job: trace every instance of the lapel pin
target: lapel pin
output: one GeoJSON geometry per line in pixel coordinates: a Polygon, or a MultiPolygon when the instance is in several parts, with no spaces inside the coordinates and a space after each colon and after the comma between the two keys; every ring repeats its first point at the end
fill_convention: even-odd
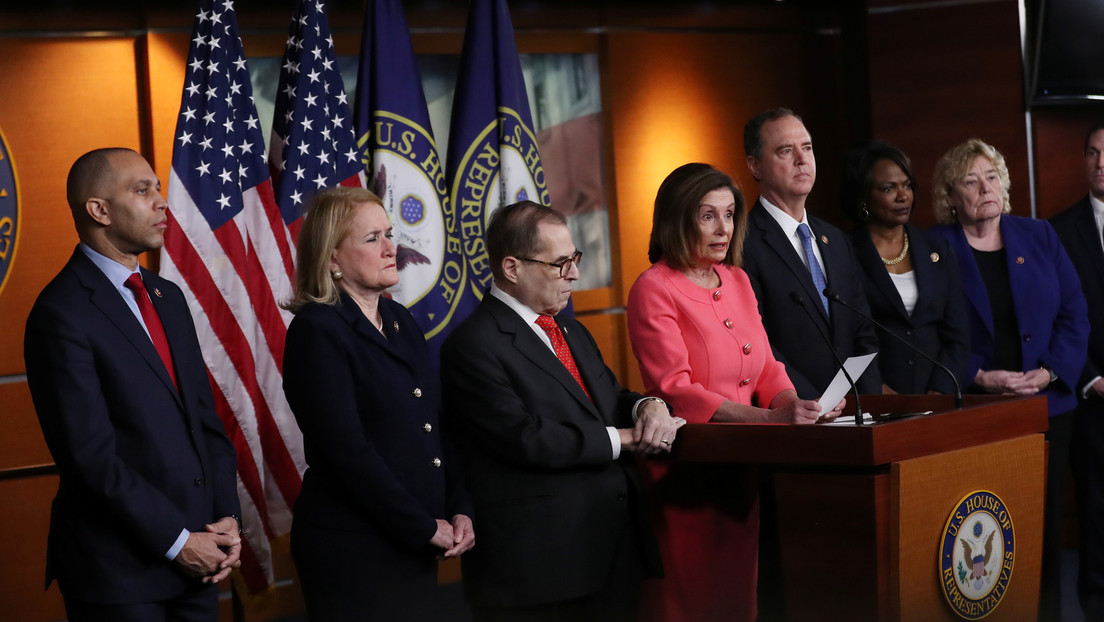
{"type": "Polygon", "coordinates": [[[935,263],[939,262],[940,258],[938,253],[933,252],[930,256],[931,263],[935,263]]]}
{"type": "Polygon", "coordinates": [[[568,331],[566,326],[561,326],[561,330],[565,335],[569,332],[568,331]]]}
{"type": "Polygon", "coordinates": [[[1020,256],[1019,255],[1016,259],[1016,263],[1019,264],[1024,264],[1025,260],[1024,257],[1020,256]]]}
{"type": "Polygon", "coordinates": [[[826,235],[822,235],[821,238],[821,239],[822,244],[826,244],[825,245],[829,243],[829,241],[826,235]]]}
{"type": "Polygon", "coordinates": [[[393,324],[393,328],[394,332],[399,332],[399,324],[396,320],[393,324]]]}
{"type": "Polygon", "coordinates": [[[162,294],[159,289],[155,287],[154,289],[154,293],[158,298],[162,297],[162,294]]]}

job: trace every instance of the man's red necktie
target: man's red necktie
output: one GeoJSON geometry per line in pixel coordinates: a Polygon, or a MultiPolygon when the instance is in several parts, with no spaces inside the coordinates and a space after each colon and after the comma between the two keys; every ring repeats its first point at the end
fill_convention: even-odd
{"type": "Polygon", "coordinates": [[[158,314],[152,303],[140,274],[135,272],[125,281],[125,286],[134,293],[140,312],[154,346],[163,362],[175,387],[177,382],[170,349],[164,329],[158,314]]]}
{"type": "Polygon", "coordinates": [[[546,315],[540,315],[535,322],[549,337],[554,349],[556,355],[589,398],[589,393],[583,382],[575,361],[559,327],[552,316],[546,315]]]}

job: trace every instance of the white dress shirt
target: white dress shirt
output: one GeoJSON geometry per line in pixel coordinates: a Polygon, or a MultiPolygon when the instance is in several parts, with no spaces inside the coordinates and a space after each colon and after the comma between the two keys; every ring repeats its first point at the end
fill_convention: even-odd
{"type": "Polygon", "coordinates": [[[828,277],[823,258],[819,250],[819,246],[815,242],[816,232],[812,230],[808,219],[807,210],[803,211],[801,220],[796,220],[789,214],[771,203],[760,195],[759,200],[766,210],[779,225],[790,242],[798,256],[807,269],[811,269],[806,258],[803,241],[798,231],[800,224],[807,224],[815,239],[812,245],[813,252],[826,278],[828,277]]]}

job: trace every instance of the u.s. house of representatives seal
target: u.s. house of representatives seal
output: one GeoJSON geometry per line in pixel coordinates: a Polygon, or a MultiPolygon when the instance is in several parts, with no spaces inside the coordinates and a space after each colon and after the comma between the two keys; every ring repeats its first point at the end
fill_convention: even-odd
{"type": "Polygon", "coordinates": [[[972,492],[963,497],[953,510],[942,533],[940,552],[939,579],[945,596],[952,609],[961,617],[968,620],[976,620],[986,617],[998,606],[1007,591],[1013,570],[1015,557],[1015,542],[1012,518],[1004,502],[992,492],[980,490],[972,492]]]}
{"type": "Polygon", "coordinates": [[[426,129],[411,120],[390,112],[376,111],[372,120],[372,132],[360,137],[360,146],[370,154],[373,181],[372,188],[380,197],[391,219],[397,251],[397,267],[402,275],[401,282],[390,290],[395,300],[410,308],[415,317],[424,317],[423,327],[427,338],[433,337],[447,324],[460,300],[466,277],[467,268],[461,255],[461,241],[453,214],[448,203],[447,181],[433,139],[426,129]]]}
{"type": "Polygon", "coordinates": [[[16,252],[20,211],[18,185],[15,167],[2,130],[0,128],[0,294],[2,294],[4,287],[11,273],[11,268],[16,252]]]}

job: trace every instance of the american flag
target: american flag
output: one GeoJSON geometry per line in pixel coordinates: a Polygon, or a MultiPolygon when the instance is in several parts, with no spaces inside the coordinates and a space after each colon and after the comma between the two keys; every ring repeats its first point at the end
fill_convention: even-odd
{"type": "Polygon", "coordinates": [[[338,185],[363,186],[364,166],[359,157],[350,112],[323,2],[316,0],[301,0],[290,25],[276,99],[270,148],[269,164],[282,217],[296,237],[302,215],[310,197],[319,190],[338,185]]]}
{"type": "Polygon", "coordinates": [[[273,581],[270,540],[289,532],[292,506],[299,493],[304,464],[301,436],[282,392],[281,371],[285,334],[291,316],[278,305],[291,296],[294,271],[294,242],[274,198],[248,71],[231,0],[202,0],[194,25],[175,139],[168,193],[171,210],[161,258],[161,273],[179,284],[187,296],[200,339],[219,414],[236,449],[238,461],[238,492],[243,512],[242,523],[247,532],[243,548],[241,576],[249,593],[263,592],[273,581]]]}

